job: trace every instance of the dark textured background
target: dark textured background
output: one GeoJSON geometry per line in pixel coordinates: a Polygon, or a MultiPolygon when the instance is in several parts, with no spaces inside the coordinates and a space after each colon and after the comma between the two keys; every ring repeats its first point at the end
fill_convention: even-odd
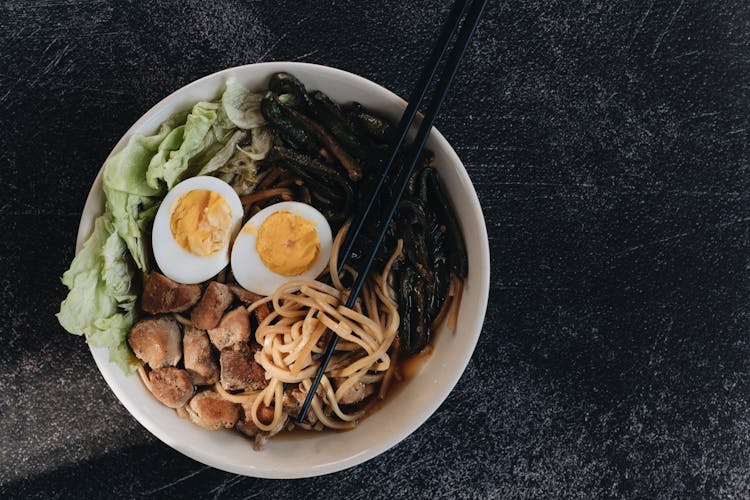
{"type": "Polygon", "coordinates": [[[229,66],[271,60],[309,61],[347,69],[407,96],[433,36],[448,11],[443,2],[319,2],[305,9],[293,2],[179,1],[163,2],[5,1],[0,7],[0,186],[0,268],[0,321],[3,347],[0,363],[0,497],[143,496],[307,497],[320,494],[352,498],[391,497],[734,496],[750,496],[750,177],[748,155],[750,88],[750,5],[745,1],[532,1],[492,2],[437,125],[460,154],[476,187],[486,215],[493,263],[490,301],[484,331],[470,365],[451,396],[425,425],[393,450],[345,473],[307,480],[275,482],[235,476],[202,466],[157,441],[121,407],[99,374],[82,339],[66,335],[53,317],[65,292],[58,279],[72,257],[77,224],[90,183],[115,142],[136,119],[162,97],[194,79],[229,66]]]}

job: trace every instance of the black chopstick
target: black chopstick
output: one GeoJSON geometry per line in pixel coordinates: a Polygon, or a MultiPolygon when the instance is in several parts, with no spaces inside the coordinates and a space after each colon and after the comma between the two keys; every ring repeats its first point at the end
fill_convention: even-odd
{"type": "Polygon", "coordinates": [[[457,0],[452,7],[447,20],[443,27],[430,55],[427,63],[424,67],[416,86],[400,119],[394,139],[390,145],[383,169],[376,184],[362,198],[369,201],[354,216],[339,253],[339,259],[337,271],[341,273],[369,214],[377,200],[386,180],[389,176],[395,162],[396,157],[411,127],[417,112],[427,92],[441,62],[449,46],[450,42],[469,3],[467,0],[457,0]]]}
{"type": "MultiPolygon", "coordinates": [[[[470,9],[441,75],[434,97],[419,128],[395,187],[397,192],[388,200],[387,217],[382,220],[378,232],[378,236],[365,260],[364,268],[360,269],[350,291],[345,306],[349,308],[353,307],[370,271],[388,228],[390,221],[395,213],[423,148],[431,131],[435,119],[457,72],[459,64],[482,16],[488,0],[477,0],[470,2],[460,0],[454,4],[446,26],[441,33],[436,47],[433,51],[427,71],[423,73],[419,83],[424,84],[425,88],[418,89],[415,94],[421,102],[444,54],[451,37],[460,22],[460,18],[467,5],[471,3],[470,9]]],[[[371,209],[387,175],[390,171],[397,152],[406,136],[416,112],[417,104],[410,111],[411,101],[399,125],[399,135],[391,149],[388,162],[368,203],[366,211],[371,209]],[[412,113],[408,123],[404,124],[407,112],[412,113]]],[[[315,378],[297,417],[298,423],[304,420],[339,339],[338,335],[333,335],[325,352],[315,378]]],[[[339,268],[343,267],[356,238],[352,238],[343,259],[339,264],[339,268]]],[[[358,224],[360,230],[366,216],[358,224]]]]}

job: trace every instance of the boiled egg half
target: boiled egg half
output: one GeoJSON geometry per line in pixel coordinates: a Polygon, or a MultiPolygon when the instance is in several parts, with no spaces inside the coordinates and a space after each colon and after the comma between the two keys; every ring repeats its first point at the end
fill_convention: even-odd
{"type": "Polygon", "coordinates": [[[234,277],[241,286],[251,291],[265,296],[273,294],[276,289],[284,283],[293,279],[316,279],[328,264],[332,246],[332,232],[326,219],[319,211],[307,204],[296,202],[281,202],[265,208],[249,219],[235,239],[231,255],[231,266],[234,277]]]}
{"type": "Polygon", "coordinates": [[[229,247],[241,224],[243,213],[243,207],[237,194],[228,184],[218,178],[207,176],[198,176],[186,180],[173,187],[164,198],[155,218],[152,233],[152,245],[156,261],[163,274],[180,283],[190,284],[203,282],[218,274],[229,262],[229,247]]]}

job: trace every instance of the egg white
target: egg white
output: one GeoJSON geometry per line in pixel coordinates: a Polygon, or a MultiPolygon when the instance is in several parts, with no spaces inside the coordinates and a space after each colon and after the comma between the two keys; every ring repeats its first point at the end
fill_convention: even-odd
{"type": "Polygon", "coordinates": [[[264,296],[273,294],[278,287],[287,282],[294,279],[316,279],[328,265],[333,241],[331,229],[326,219],[318,210],[307,204],[296,202],[281,202],[265,208],[249,219],[234,241],[231,256],[231,266],[234,277],[241,286],[248,290],[264,296]],[[262,261],[256,249],[257,232],[264,221],[271,215],[280,211],[287,211],[300,216],[314,223],[320,245],[319,255],[308,271],[300,275],[292,277],[283,276],[268,269],[262,261]],[[249,224],[255,230],[251,232],[245,231],[249,224]]]}
{"type": "Polygon", "coordinates": [[[152,245],[156,261],[162,273],[174,281],[187,284],[199,283],[208,280],[220,272],[229,262],[229,247],[241,224],[243,213],[243,208],[238,195],[227,183],[217,178],[208,176],[198,176],[186,180],[173,187],[166,195],[157,212],[154,222],[152,233],[152,245]],[[181,247],[175,239],[171,231],[170,224],[171,216],[179,199],[185,194],[194,190],[205,190],[212,191],[223,197],[230,207],[232,218],[230,237],[224,248],[209,256],[201,256],[192,254],[181,247]]]}

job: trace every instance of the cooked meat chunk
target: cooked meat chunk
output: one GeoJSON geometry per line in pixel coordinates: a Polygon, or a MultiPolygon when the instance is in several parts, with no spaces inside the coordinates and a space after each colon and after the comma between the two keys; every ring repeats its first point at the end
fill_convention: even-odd
{"type": "MultiPolygon", "coordinates": [[[[251,416],[252,412],[252,403],[246,404],[242,404],[243,412],[243,417],[238,421],[236,426],[239,431],[250,437],[256,436],[260,431],[254,422],[251,416]]],[[[258,414],[258,418],[263,424],[268,425],[273,421],[274,412],[273,408],[263,405],[259,407],[258,414]]]]}
{"type": "Polygon", "coordinates": [[[183,342],[183,351],[185,368],[191,375],[193,384],[198,385],[206,385],[213,384],[219,380],[219,366],[213,356],[209,339],[205,331],[194,327],[186,327],[184,331],[183,342]]]}
{"type": "MultiPolygon", "coordinates": [[[[365,384],[361,382],[356,382],[353,386],[348,389],[342,396],[339,401],[340,404],[352,404],[360,402],[374,393],[375,389],[375,384],[365,384]]],[[[333,378],[335,388],[338,388],[340,384],[346,380],[342,378],[333,378]]]]}
{"type": "Polygon", "coordinates": [[[267,383],[264,370],[254,359],[254,353],[248,345],[244,343],[238,343],[231,347],[225,348],[221,350],[220,358],[221,370],[221,384],[227,390],[259,390],[265,387],[267,383]]]}
{"type": "Polygon", "coordinates": [[[151,318],[140,321],[133,326],[128,335],[128,342],[137,357],[147,363],[153,369],[176,365],[180,361],[182,354],[182,340],[178,324],[173,318],[166,316],[151,318]]]}
{"type": "Polygon", "coordinates": [[[240,412],[240,405],[223,399],[219,394],[212,390],[205,390],[195,395],[190,401],[187,407],[188,414],[191,420],[198,425],[209,430],[217,430],[221,428],[232,428],[239,418],[240,412]]]}
{"type": "Polygon", "coordinates": [[[284,409],[290,413],[290,415],[296,415],[304,401],[305,397],[305,393],[298,389],[298,386],[289,386],[284,390],[283,395],[282,402],[284,409]]]}
{"type": "Polygon", "coordinates": [[[146,276],[144,286],[141,305],[144,311],[153,314],[171,312],[182,312],[188,309],[197,303],[201,296],[201,289],[199,285],[190,285],[178,283],[157,272],[153,272],[146,276]]]}
{"type": "MultiPolygon", "coordinates": [[[[285,428],[287,422],[288,416],[285,412],[282,412],[281,417],[277,425],[269,431],[260,431],[251,418],[252,404],[243,404],[243,417],[237,424],[237,429],[248,436],[254,438],[253,448],[257,451],[262,450],[268,439],[281,431],[285,428]]],[[[258,411],[258,418],[263,424],[268,425],[273,421],[274,409],[266,406],[261,406],[258,411]]]]}
{"type": "Polygon", "coordinates": [[[271,312],[269,303],[264,303],[254,310],[255,316],[259,325],[271,312]]]}
{"type": "Polygon", "coordinates": [[[255,293],[247,290],[239,285],[234,284],[232,285],[228,285],[233,294],[242,302],[246,305],[249,305],[256,301],[261,299],[262,296],[255,293]]]}
{"type": "Polygon", "coordinates": [[[213,280],[207,287],[200,300],[191,313],[191,320],[194,326],[205,330],[215,328],[218,324],[225,311],[232,303],[234,298],[228,286],[213,280]]]}
{"type": "MultiPolygon", "coordinates": [[[[229,287],[235,296],[245,305],[249,305],[263,298],[262,296],[247,290],[238,285],[229,285],[229,287]]],[[[270,306],[267,302],[255,309],[254,313],[258,323],[262,322],[271,312],[270,306]]]]}
{"type": "Polygon", "coordinates": [[[253,437],[258,434],[259,430],[250,417],[246,420],[241,420],[237,422],[236,426],[237,430],[238,430],[244,434],[249,437],[253,437]]]}
{"type": "Polygon", "coordinates": [[[193,395],[194,390],[191,376],[187,371],[172,367],[166,367],[153,370],[149,373],[149,377],[152,387],[152,393],[157,399],[170,408],[181,408],[188,402],[193,395]]]}
{"type": "Polygon", "coordinates": [[[225,314],[216,328],[207,330],[209,337],[213,345],[219,350],[232,346],[234,344],[247,342],[250,335],[250,325],[249,318],[246,308],[241,306],[225,314]]]}
{"type": "MultiPolygon", "coordinates": [[[[306,397],[306,393],[300,390],[297,385],[286,387],[282,401],[284,411],[293,417],[297,417],[306,397]]],[[[317,422],[317,418],[314,412],[311,409],[307,414],[305,419],[308,424],[313,425],[317,422]]]]}

